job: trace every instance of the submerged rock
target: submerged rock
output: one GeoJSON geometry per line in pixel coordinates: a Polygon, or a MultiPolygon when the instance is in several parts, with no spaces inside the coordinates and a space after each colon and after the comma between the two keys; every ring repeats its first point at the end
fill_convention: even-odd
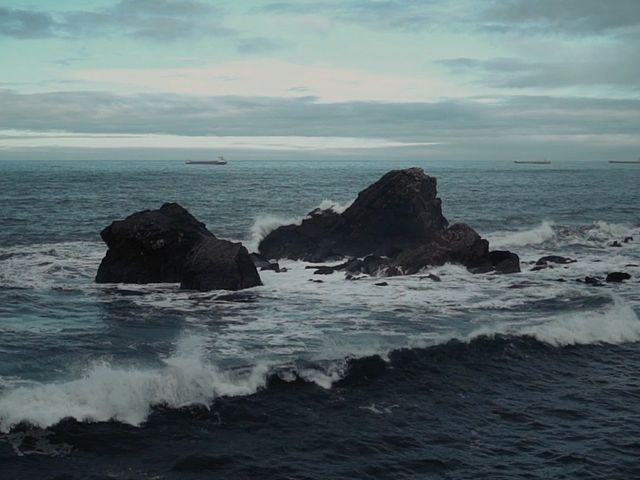
{"type": "Polygon", "coordinates": [[[159,209],[134,213],[123,220],[115,221],[101,232],[101,237],[108,246],[108,250],[99,267],[95,281],[99,283],[181,283],[182,288],[195,288],[199,290],[207,290],[219,288],[235,290],[261,284],[259,276],[245,248],[238,244],[218,239],[185,209],[176,203],[166,203],[159,209]]]}
{"type": "Polygon", "coordinates": [[[536,266],[542,266],[546,265],[550,263],[565,264],[574,263],[577,261],[571,258],[554,255],[549,255],[551,256],[546,256],[542,257],[536,261],[536,266]]]}
{"type": "Polygon", "coordinates": [[[584,283],[593,286],[601,286],[605,285],[602,282],[600,278],[596,277],[586,276],[584,279],[584,283]]]}
{"type": "Polygon", "coordinates": [[[426,267],[448,263],[459,263],[478,273],[493,271],[504,273],[520,272],[518,256],[510,252],[489,252],[489,243],[464,222],[450,226],[442,213],[440,200],[437,196],[436,179],[427,175],[419,168],[389,171],[379,180],[361,192],[353,203],[341,215],[332,210],[314,210],[300,224],[279,227],[264,238],[259,246],[260,253],[267,258],[287,258],[318,262],[347,257],[357,257],[341,265],[332,267],[335,271],[343,269],[353,275],[362,274],[388,276],[416,273],[426,267]]]}
{"type": "Polygon", "coordinates": [[[625,272],[610,272],[606,277],[605,281],[609,283],[619,283],[624,281],[625,280],[629,280],[631,277],[631,275],[625,272]]]}

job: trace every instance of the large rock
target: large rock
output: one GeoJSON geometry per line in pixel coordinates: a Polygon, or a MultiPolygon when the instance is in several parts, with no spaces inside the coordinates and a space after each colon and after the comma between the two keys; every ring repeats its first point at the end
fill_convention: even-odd
{"type": "Polygon", "coordinates": [[[426,267],[450,262],[464,265],[477,273],[492,271],[503,273],[520,272],[518,256],[509,252],[489,252],[489,243],[469,226],[461,223],[450,226],[442,213],[440,200],[437,196],[436,179],[427,175],[419,168],[390,171],[374,184],[362,191],[352,205],[341,214],[328,210],[314,210],[298,225],[282,226],[267,235],[259,245],[260,252],[267,258],[287,258],[318,262],[347,257],[366,258],[361,261],[353,260],[333,269],[343,268],[351,274],[363,273],[378,274],[416,273],[426,267]]]}
{"type": "Polygon", "coordinates": [[[115,221],[100,233],[107,246],[108,250],[99,267],[96,277],[96,283],[181,283],[183,288],[212,289],[217,288],[232,289],[245,288],[262,284],[247,252],[241,245],[218,239],[185,209],[176,203],[167,203],[157,210],[148,210],[132,214],[123,220],[115,221]],[[230,277],[223,282],[222,276],[230,277]],[[189,274],[185,282],[185,273],[189,274]]]}
{"type": "Polygon", "coordinates": [[[237,290],[262,285],[259,275],[249,254],[245,247],[240,244],[209,237],[198,242],[188,254],[184,264],[181,284],[181,288],[205,291],[220,289],[237,290]]]}
{"type": "Polygon", "coordinates": [[[440,199],[436,197],[436,179],[426,175],[419,167],[410,169],[390,171],[375,183],[361,192],[351,206],[341,214],[328,210],[315,210],[299,225],[291,225],[280,227],[266,236],[259,245],[260,253],[268,258],[290,258],[317,262],[346,257],[362,257],[370,254],[386,256],[392,256],[408,248],[415,247],[432,239],[447,226],[447,221],[442,214],[440,199]]]}

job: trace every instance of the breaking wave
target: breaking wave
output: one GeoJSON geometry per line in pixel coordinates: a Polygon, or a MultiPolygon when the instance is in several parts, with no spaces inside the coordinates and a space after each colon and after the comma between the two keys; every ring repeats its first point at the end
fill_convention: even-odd
{"type": "Polygon", "coordinates": [[[543,221],[541,224],[531,229],[513,232],[498,232],[490,236],[490,243],[492,247],[497,248],[513,247],[540,244],[556,238],[556,233],[554,229],[555,223],[551,221],[543,221]]]}
{"type": "Polygon", "coordinates": [[[618,297],[614,297],[613,303],[603,311],[573,312],[559,315],[542,321],[534,325],[523,326],[506,324],[490,328],[480,328],[469,335],[468,340],[484,336],[502,335],[531,337],[541,342],[558,347],[573,345],[606,344],[618,344],[640,341],[640,321],[636,313],[631,306],[618,297]]]}
{"type": "MultiPolygon", "coordinates": [[[[296,217],[287,217],[269,214],[265,214],[257,217],[250,229],[249,239],[246,243],[246,247],[251,251],[257,251],[259,243],[271,232],[281,226],[293,224],[299,225],[306,216],[296,217]]],[[[332,210],[337,213],[342,213],[354,202],[342,203],[328,199],[324,199],[316,208],[323,210],[332,210]]]]}
{"type": "MultiPolygon", "coordinates": [[[[288,382],[300,380],[328,389],[338,382],[345,383],[362,367],[361,360],[350,358],[295,365],[280,365],[265,363],[234,369],[223,369],[205,359],[205,352],[199,345],[200,339],[192,335],[181,341],[174,355],[164,360],[164,367],[157,369],[129,368],[113,366],[106,362],[97,363],[89,367],[80,378],[65,382],[29,385],[6,389],[0,397],[0,431],[7,432],[23,422],[45,429],[67,418],[91,422],[115,421],[135,425],[143,424],[155,406],[178,408],[194,405],[209,407],[216,398],[251,395],[269,386],[272,380],[288,382]]],[[[479,329],[460,339],[450,336],[434,339],[428,344],[410,346],[416,354],[435,348],[446,353],[449,344],[497,341],[506,336],[523,340],[528,338],[557,348],[570,345],[615,344],[640,341],[640,320],[631,306],[618,297],[604,310],[559,315],[532,325],[503,324],[479,329]]],[[[376,368],[398,357],[397,352],[407,349],[402,348],[374,354],[376,368]]]]}

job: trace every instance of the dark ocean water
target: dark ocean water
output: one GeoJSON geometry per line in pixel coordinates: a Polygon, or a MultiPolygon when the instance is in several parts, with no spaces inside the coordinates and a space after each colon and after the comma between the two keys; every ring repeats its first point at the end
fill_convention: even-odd
{"type": "Polygon", "coordinates": [[[490,240],[492,246],[520,253],[524,272],[514,275],[472,275],[453,264],[431,269],[443,281],[435,282],[422,275],[385,279],[389,286],[377,287],[375,279],[349,282],[339,273],[314,284],[303,262],[285,262],[288,273],[260,272],[265,286],[240,292],[184,292],[175,285],[95,285],[92,281],[105,250],[98,233],[114,219],[173,200],[181,203],[219,237],[241,240],[253,249],[262,235],[283,222],[297,221],[317,206],[344,208],[358,192],[390,169],[412,166],[396,162],[332,161],[237,161],[223,167],[187,166],[179,162],[0,162],[0,479],[326,479],[521,478],[640,479],[640,167],[583,162],[541,166],[469,162],[416,164],[437,178],[443,210],[450,222],[465,221],[490,240]],[[588,275],[601,277],[615,270],[632,274],[630,282],[594,287],[575,281],[588,275]],[[534,260],[549,253],[570,256],[578,262],[531,272],[534,260]],[[628,236],[635,238],[618,249],[609,245],[628,236]]]}

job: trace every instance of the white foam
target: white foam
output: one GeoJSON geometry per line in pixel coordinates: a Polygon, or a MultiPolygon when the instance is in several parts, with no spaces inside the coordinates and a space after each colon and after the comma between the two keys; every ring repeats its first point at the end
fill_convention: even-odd
{"type": "Polygon", "coordinates": [[[45,428],[55,424],[64,418],[71,417],[81,421],[103,421],[114,420],[138,426],[146,419],[152,407],[161,404],[176,408],[196,404],[208,406],[215,398],[222,396],[249,395],[265,385],[269,368],[267,364],[257,364],[247,371],[224,371],[202,359],[200,350],[183,342],[181,351],[166,360],[163,369],[148,369],[115,367],[106,362],[94,364],[78,379],[60,383],[39,384],[34,386],[16,388],[0,396],[0,431],[6,432],[19,423],[25,421],[35,426],[45,428]]]}
{"type": "Polygon", "coordinates": [[[628,236],[632,236],[638,233],[629,224],[618,224],[601,221],[594,222],[593,227],[586,231],[586,239],[592,241],[607,242],[613,240],[621,241],[628,236]]]}
{"type": "Polygon", "coordinates": [[[258,251],[258,245],[269,233],[281,226],[292,224],[300,225],[302,218],[289,217],[285,217],[267,214],[268,215],[262,215],[256,218],[250,230],[250,239],[244,244],[250,252],[258,251]]]}
{"type": "Polygon", "coordinates": [[[489,235],[489,241],[492,248],[498,248],[513,247],[540,244],[555,239],[556,235],[554,228],[555,222],[545,220],[539,225],[531,229],[512,232],[499,232],[489,235]]]}
{"type": "Polygon", "coordinates": [[[542,342],[555,346],[598,344],[617,344],[640,341],[640,320],[631,306],[623,300],[616,296],[610,306],[603,310],[567,313],[552,317],[543,319],[533,324],[521,324],[507,323],[478,329],[472,332],[465,340],[471,340],[480,336],[492,336],[498,334],[520,336],[530,336],[542,342]]]}
{"type": "Polygon", "coordinates": [[[82,242],[78,241],[49,244],[37,244],[25,246],[0,247],[0,256],[9,257],[0,261],[0,287],[19,288],[31,288],[74,287],[85,284],[88,279],[92,279],[104,254],[106,248],[103,244],[94,242],[82,242]]]}
{"type": "MultiPolygon", "coordinates": [[[[288,217],[269,214],[265,214],[255,218],[254,223],[250,229],[249,239],[244,242],[249,251],[258,251],[258,246],[261,241],[265,237],[271,232],[281,226],[288,225],[300,225],[303,219],[308,218],[306,215],[295,217],[288,217]]],[[[327,199],[323,199],[317,208],[324,210],[332,210],[337,213],[343,213],[353,202],[342,203],[327,199]]]]}
{"type": "Polygon", "coordinates": [[[342,203],[334,201],[330,199],[324,199],[317,208],[324,210],[328,210],[328,209],[332,210],[336,213],[340,214],[344,212],[352,204],[354,200],[352,200],[346,203],[342,203]]]}

